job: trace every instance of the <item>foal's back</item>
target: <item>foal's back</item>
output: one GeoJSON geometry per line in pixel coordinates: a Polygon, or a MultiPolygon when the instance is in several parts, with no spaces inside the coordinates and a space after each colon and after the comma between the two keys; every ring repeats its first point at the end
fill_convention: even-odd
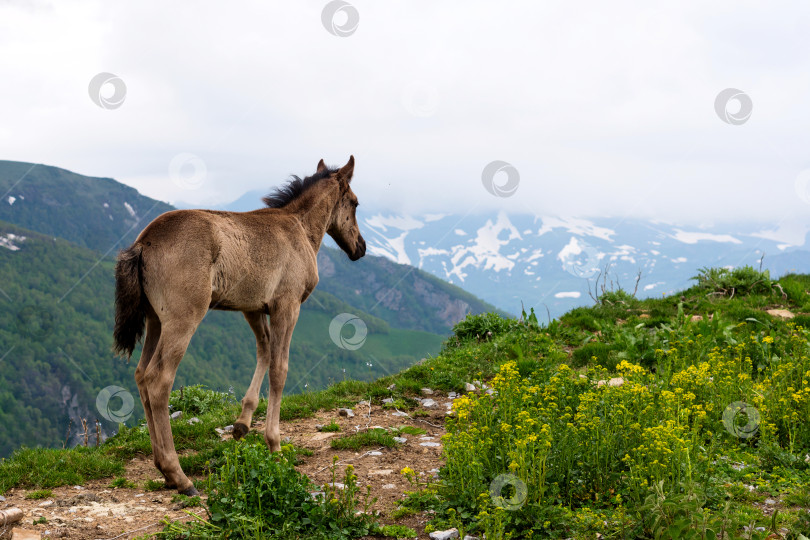
{"type": "Polygon", "coordinates": [[[275,302],[302,301],[317,284],[317,258],[298,219],[280,209],[261,209],[250,212],[231,212],[204,210],[175,210],[159,216],[139,236],[137,242],[142,248],[144,292],[157,315],[179,308],[197,310],[218,309],[248,311],[267,311],[275,302]]]}

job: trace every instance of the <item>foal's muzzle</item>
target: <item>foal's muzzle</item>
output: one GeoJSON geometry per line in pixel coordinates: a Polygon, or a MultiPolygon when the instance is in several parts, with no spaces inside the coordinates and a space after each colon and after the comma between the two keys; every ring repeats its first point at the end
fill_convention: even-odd
{"type": "Polygon", "coordinates": [[[361,236],[356,243],[355,248],[350,256],[349,255],[350,260],[355,261],[361,258],[365,255],[366,249],[366,245],[365,241],[361,236]]]}

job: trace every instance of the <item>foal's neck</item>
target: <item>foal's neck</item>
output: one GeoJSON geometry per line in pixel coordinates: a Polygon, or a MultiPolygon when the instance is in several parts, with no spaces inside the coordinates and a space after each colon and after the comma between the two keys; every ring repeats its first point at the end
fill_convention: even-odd
{"type": "Polygon", "coordinates": [[[290,212],[298,216],[310,242],[315,252],[318,252],[332,218],[332,213],[339,197],[339,186],[337,182],[327,180],[314,185],[291,204],[290,212]]]}

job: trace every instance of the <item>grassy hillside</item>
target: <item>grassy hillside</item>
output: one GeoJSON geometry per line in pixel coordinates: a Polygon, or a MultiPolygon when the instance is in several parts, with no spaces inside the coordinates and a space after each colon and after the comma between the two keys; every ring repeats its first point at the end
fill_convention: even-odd
{"type": "MultiPolygon", "coordinates": [[[[414,486],[387,520],[407,520],[415,514],[430,520],[427,530],[457,527],[461,532],[495,538],[783,538],[800,540],[810,532],[810,329],[810,275],[788,275],[773,283],[768,276],[748,268],[734,271],[703,270],[693,288],[668,298],[639,300],[621,291],[605,292],[594,307],[574,310],[544,328],[530,313],[521,322],[491,314],[471,316],[459,324],[439,355],[398,374],[367,383],[344,381],[319,392],[284,397],[281,417],[288,420],[368,399],[377,404],[389,396],[403,407],[424,387],[461,393],[446,424],[439,480],[431,482],[405,466],[402,472],[414,486]],[[465,393],[466,382],[484,380],[484,385],[465,393]]],[[[211,406],[202,411],[200,425],[175,424],[175,438],[187,469],[211,478],[197,485],[210,493],[208,522],[166,527],[168,538],[244,538],[260,530],[277,530],[273,537],[356,538],[375,528],[347,520],[345,529],[331,531],[316,520],[307,525],[290,514],[273,512],[272,498],[293,493],[296,473],[286,467],[297,461],[289,447],[280,467],[255,439],[236,444],[220,441],[213,429],[232,418],[236,406],[210,393],[211,406]],[[238,477],[241,468],[264,471],[262,475],[238,477]]],[[[79,449],[53,454],[43,451],[21,451],[0,464],[0,492],[16,486],[43,488],[78,481],[74,468],[83,479],[116,475],[128,458],[150,449],[146,432],[127,428],[97,449],[79,449]],[[55,471],[48,465],[56,459],[74,461],[72,471],[55,471]]],[[[346,520],[361,498],[355,488],[336,502],[346,520]]],[[[364,437],[374,446],[387,444],[373,429],[364,437]]],[[[341,438],[364,444],[354,435],[341,438]]]]}
{"type": "Polygon", "coordinates": [[[78,245],[105,253],[109,251],[114,255],[117,250],[130,244],[137,236],[142,228],[160,214],[173,209],[170,205],[141,195],[133,188],[119,183],[112,179],[88,177],[63,169],[46,165],[0,160],[0,194],[8,193],[0,203],[0,220],[48,235],[67,239],[78,245]]]}

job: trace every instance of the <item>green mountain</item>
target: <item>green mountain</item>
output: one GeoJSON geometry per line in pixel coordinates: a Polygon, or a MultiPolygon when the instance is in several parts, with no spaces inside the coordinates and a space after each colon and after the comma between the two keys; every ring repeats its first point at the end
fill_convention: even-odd
{"type": "MultiPolygon", "coordinates": [[[[116,250],[129,244],[147,223],[170,206],[142,196],[134,190],[109,179],[89,178],[49,166],[0,161],[0,217],[0,287],[0,426],[0,457],[21,445],[54,446],[78,442],[81,420],[102,420],[103,436],[116,428],[96,412],[96,398],[102,388],[119,385],[135,396],[134,419],[142,415],[133,376],[139,353],[128,364],[111,354],[114,293],[113,267],[116,250]]],[[[286,393],[309,391],[346,378],[368,380],[399,371],[427,355],[435,354],[453,325],[469,312],[487,312],[494,308],[460,289],[416,269],[369,255],[354,264],[340,251],[324,247],[319,254],[321,282],[304,306],[293,338],[286,393]],[[358,350],[342,349],[333,342],[329,332],[331,320],[341,313],[351,313],[364,321],[369,335],[358,350]]],[[[175,386],[198,384],[234,392],[238,400],[250,381],[255,365],[255,340],[241,314],[211,311],[197,331],[178,372],[175,386]]],[[[346,325],[344,338],[353,336],[352,325],[346,325]]]]}

